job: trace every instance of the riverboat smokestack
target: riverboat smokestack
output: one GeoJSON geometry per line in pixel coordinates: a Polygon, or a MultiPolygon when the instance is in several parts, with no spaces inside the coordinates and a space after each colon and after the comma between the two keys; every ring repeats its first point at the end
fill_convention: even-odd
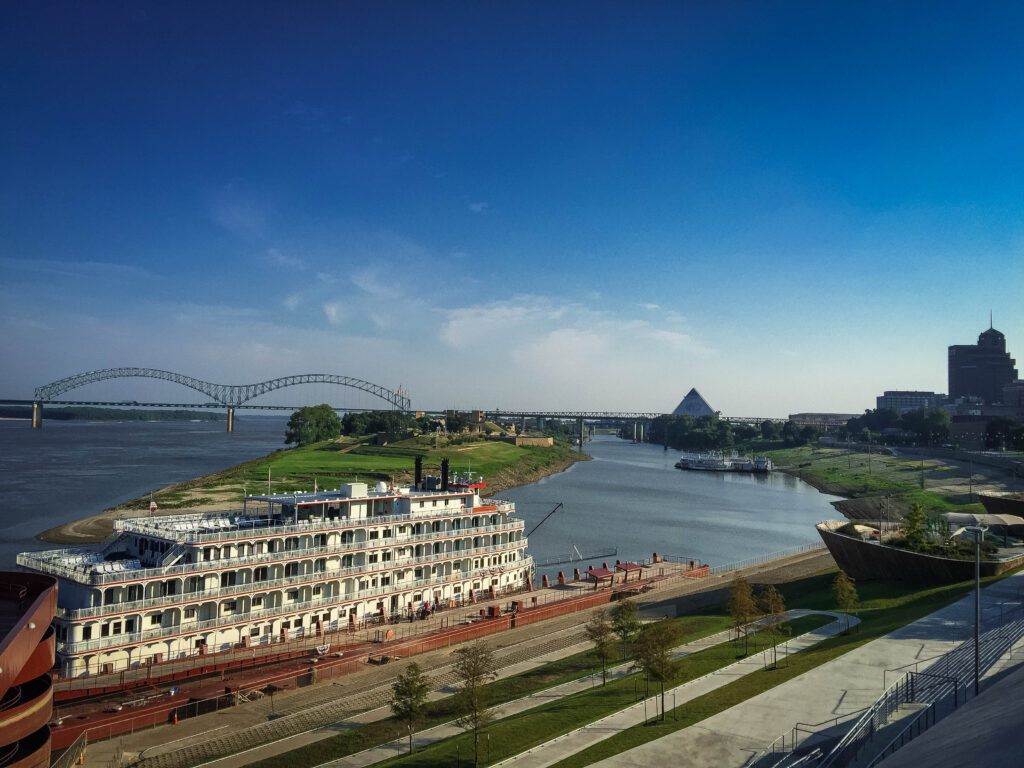
{"type": "Polygon", "coordinates": [[[423,459],[422,456],[416,456],[414,462],[414,487],[417,491],[421,489],[422,479],[423,459]]]}
{"type": "Polygon", "coordinates": [[[441,459],[441,490],[445,492],[449,491],[449,469],[450,463],[448,457],[441,459]]]}

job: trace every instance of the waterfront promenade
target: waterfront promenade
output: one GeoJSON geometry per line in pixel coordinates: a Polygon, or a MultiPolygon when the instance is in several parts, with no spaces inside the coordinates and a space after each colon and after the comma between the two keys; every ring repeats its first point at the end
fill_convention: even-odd
{"type": "MultiPolygon", "coordinates": [[[[246,759],[251,762],[312,740],[336,734],[343,723],[362,712],[384,706],[390,698],[390,682],[402,667],[393,664],[382,667],[366,666],[360,671],[334,681],[278,693],[270,703],[266,698],[182,721],[178,726],[164,725],[97,742],[88,746],[89,764],[107,765],[120,757],[136,757],[148,749],[147,758],[158,750],[150,749],[169,742],[179,743],[179,748],[145,761],[144,765],[167,767],[193,765],[266,741],[279,742],[251,751],[246,759]],[[301,734],[311,734],[287,745],[279,739],[292,739],[301,734]]],[[[676,612],[676,604],[688,609],[724,601],[729,582],[738,575],[764,582],[779,582],[801,578],[835,565],[824,548],[819,548],[697,579],[681,576],[656,582],[654,590],[642,596],[642,613],[654,617],[676,612]]],[[[581,628],[585,616],[574,613],[490,636],[487,642],[517,655],[511,663],[534,665],[585,649],[581,628]]],[[[448,664],[450,649],[442,648],[414,657],[427,673],[439,672],[448,664]]],[[[535,591],[541,600],[545,594],[565,593],[566,587],[535,591]]],[[[230,685],[235,682],[230,675],[218,685],[230,685]]],[[[388,716],[386,706],[377,716],[388,716]]]]}

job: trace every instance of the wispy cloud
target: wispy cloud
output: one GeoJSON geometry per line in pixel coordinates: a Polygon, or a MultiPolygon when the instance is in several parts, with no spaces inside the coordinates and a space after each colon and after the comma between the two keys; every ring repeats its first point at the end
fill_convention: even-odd
{"type": "Polygon", "coordinates": [[[232,182],[224,185],[210,196],[207,202],[207,214],[214,223],[235,236],[248,241],[262,239],[267,228],[267,206],[251,194],[241,190],[236,183],[232,182]]]}
{"type": "Polygon", "coordinates": [[[302,299],[302,295],[298,293],[293,293],[284,298],[283,304],[289,311],[294,311],[301,305],[302,299]]]}
{"type": "Polygon", "coordinates": [[[477,214],[481,214],[487,211],[490,205],[486,202],[481,201],[479,202],[473,202],[468,205],[468,209],[472,212],[477,214]]]}
{"type": "Polygon", "coordinates": [[[331,325],[337,325],[341,323],[344,316],[343,307],[341,302],[331,302],[327,303],[324,303],[322,308],[327,319],[331,325]]]}
{"type": "Polygon", "coordinates": [[[660,305],[653,303],[644,303],[639,306],[645,309],[652,311],[658,310],[660,309],[660,305]]]}
{"type": "Polygon", "coordinates": [[[157,275],[150,271],[133,265],[108,262],[60,260],[41,260],[0,257],[0,269],[73,278],[122,279],[130,280],[139,279],[157,279],[157,275]]]}
{"type": "Polygon", "coordinates": [[[275,248],[269,248],[266,253],[269,260],[275,265],[285,267],[292,269],[306,269],[306,264],[304,260],[299,257],[289,254],[285,254],[275,248]]]}

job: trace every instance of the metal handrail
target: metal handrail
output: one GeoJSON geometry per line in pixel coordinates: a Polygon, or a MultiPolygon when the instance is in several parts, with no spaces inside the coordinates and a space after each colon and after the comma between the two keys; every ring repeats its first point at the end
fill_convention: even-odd
{"type": "Polygon", "coordinates": [[[454,573],[450,576],[430,579],[419,579],[407,584],[374,587],[349,593],[297,603],[249,610],[240,621],[240,615],[233,615],[187,624],[180,624],[170,627],[123,634],[86,641],[57,643],[56,649],[59,653],[74,655],[110,647],[149,642],[164,637],[195,633],[227,626],[325,607],[364,600],[372,597],[403,592],[424,587],[447,584],[456,579],[467,579],[520,569],[529,569],[532,565],[532,558],[527,556],[521,561],[465,571],[456,577],[454,573]]]}
{"type": "Polygon", "coordinates": [[[322,554],[335,554],[366,549],[381,549],[403,544],[445,539],[467,538],[477,534],[525,529],[525,521],[517,520],[513,522],[494,525],[486,525],[382,539],[375,546],[367,546],[370,540],[347,542],[335,545],[302,548],[215,560],[207,560],[162,568],[117,571],[108,573],[85,572],[59,563],[60,558],[77,555],[90,551],[82,549],[68,549],[21,553],[16,556],[18,565],[87,585],[98,586],[106,584],[171,578],[205,571],[212,572],[248,565],[256,565],[288,557],[288,553],[295,553],[291,559],[299,559],[322,554]]]}
{"type": "Polygon", "coordinates": [[[207,590],[197,590],[164,596],[77,609],[58,609],[57,615],[61,618],[72,621],[106,615],[119,615],[196,601],[212,601],[248,592],[271,591],[302,583],[316,583],[356,575],[372,575],[441,560],[455,560],[491,552],[516,550],[522,546],[522,540],[501,544],[439,553],[417,557],[396,558],[382,563],[357,565],[260,581],[253,581],[207,590]]]}

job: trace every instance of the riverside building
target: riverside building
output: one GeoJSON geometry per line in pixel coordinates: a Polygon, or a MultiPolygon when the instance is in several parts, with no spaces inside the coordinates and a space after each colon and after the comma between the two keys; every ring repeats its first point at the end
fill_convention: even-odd
{"type": "Polygon", "coordinates": [[[513,503],[480,499],[481,480],[462,478],[450,484],[446,475],[402,489],[351,482],[336,490],[246,497],[242,511],[115,520],[115,536],[104,545],[19,554],[18,565],[59,579],[59,600],[55,622],[57,655],[61,676],[72,677],[135,668],[186,657],[277,642],[356,626],[365,620],[396,621],[430,609],[524,588],[533,574],[522,520],[516,519],[513,503]]]}

